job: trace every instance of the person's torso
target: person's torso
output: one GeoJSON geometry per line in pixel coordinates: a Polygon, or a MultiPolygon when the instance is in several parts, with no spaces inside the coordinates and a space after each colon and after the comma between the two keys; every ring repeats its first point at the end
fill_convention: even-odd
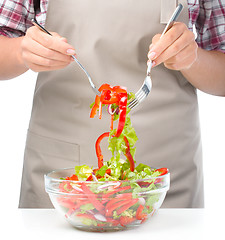
{"type": "MultiPolygon", "coordinates": [[[[54,31],[67,38],[68,42],[75,47],[78,59],[87,70],[98,88],[102,83],[108,83],[113,86],[118,85],[127,87],[128,91],[136,92],[142,84],[146,73],[147,54],[151,40],[154,35],[163,31],[166,21],[170,15],[164,16],[168,12],[172,13],[176,6],[176,0],[169,0],[165,6],[165,1],[144,0],[140,1],[130,0],[116,0],[112,1],[98,0],[55,0],[49,2],[46,27],[49,31],[54,31]]],[[[167,197],[164,206],[178,206],[191,205],[190,198],[195,198],[195,192],[192,185],[197,181],[196,174],[199,169],[201,152],[198,119],[198,108],[195,88],[184,78],[180,72],[168,70],[162,64],[153,69],[151,76],[153,83],[152,90],[147,99],[131,112],[131,119],[139,139],[135,159],[137,164],[141,162],[154,167],[168,167],[171,172],[171,188],[170,193],[173,198],[167,197]],[[181,194],[185,187],[187,194],[181,194]],[[188,183],[192,183],[189,187],[188,183]]],[[[64,69],[50,72],[39,73],[34,98],[34,102],[29,129],[34,139],[44,137],[51,140],[75,145],[74,158],[67,162],[63,161],[63,152],[60,153],[61,159],[57,158],[48,163],[48,169],[52,164],[52,169],[73,166],[81,164],[97,165],[97,159],[95,155],[95,142],[99,135],[109,130],[110,121],[108,113],[104,114],[101,120],[89,118],[90,110],[89,106],[95,98],[86,76],[75,62],[64,69]]],[[[110,159],[110,153],[107,149],[107,141],[102,145],[104,160],[110,159]]],[[[185,6],[181,18],[187,22],[188,18],[186,1],[181,1],[185,6]]],[[[40,141],[36,139],[27,142],[28,145],[40,141]]],[[[46,154],[45,162],[49,160],[46,154]]],[[[43,143],[38,144],[42,149],[43,143]]]]}

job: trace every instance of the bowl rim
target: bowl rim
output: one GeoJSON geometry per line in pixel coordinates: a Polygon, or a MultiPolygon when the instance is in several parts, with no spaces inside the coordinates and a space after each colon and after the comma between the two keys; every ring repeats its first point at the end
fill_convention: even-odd
{"type": "MultiPolygon", "coordinates": [[[[53,173],[65,170],[74,169],[74,167],[68,167],[66,168],[61,168],[53,170],[45,174],[44,173],[44,178],[53,181],[58,182],[65,181],[77,183],[96,183],[101,184],[117,182],[137,182],[141,181],[139,182],[155,179],[160,179],[168,177],[166,176],[170,177],[170,173],[168,168],[168,173],[165,174],[160,176],[148,178],[143,179],[129,180],[124,180],[106,181],[87,181],[85,180],[81,181],[61,179],[50,177],[49,175],[53,173]]],[[[151,167],[151,169],[159,169],[157,168],[151,167]]]]}

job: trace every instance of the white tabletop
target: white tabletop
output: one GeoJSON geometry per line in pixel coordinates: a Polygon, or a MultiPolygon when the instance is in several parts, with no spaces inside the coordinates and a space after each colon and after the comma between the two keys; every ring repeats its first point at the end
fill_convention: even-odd
{"type": "Polygon", "coordinates": [[[203,237],[213,237],[213,239],[220,239],[224,234],[225,227],[224,212],[213,211],[204,209],[161,209],[147,222],[141,226],[135,229],[109,233],[94,233],[81,231],[74,228],[58,213],[53,209],[16,209],[13,216],[7,216],[0,228],[1,229],[0,234],[1,239],[11,239],[11,237],[23,239],[48,239],[73,240],[77,239],[82,240],[102,240],[100,239],[109,240],[118,240],[123,239],[136,240],[141,238],[144,239],[154,239],[152,240],[163,239],[171,240],[182,239],[203,239],[203,237]],[[1,238],[7,234],[8,238],[1,238]]]}

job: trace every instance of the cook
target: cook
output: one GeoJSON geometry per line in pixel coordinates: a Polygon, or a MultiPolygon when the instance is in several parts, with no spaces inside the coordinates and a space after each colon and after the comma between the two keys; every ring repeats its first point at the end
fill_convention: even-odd
{"type": "Polygon", "coordinates": [[[51,170],[83,164],[93,165],[96,161],[94,143],[98,135],[107,128],[108,119],[104,118],[100,121],[89,119],[89,106],[93,101],[94,96],[85,75],[73,61],[70,55],[75,54],[86,68],[97,86],[106,83],[125,86],[131,91],[136,92],[140,87],[146,74],[146,63],[149,57],[155,66],[152,70],[153,87],[149,97],[132,112],[132,121],[139,138],[137,146],[136,161],[157,167],[169,167],[171,174],[171,188],[162,207],[204,207],[202,157],[196,88],[211,94],[225,96],[225,29],[225,1],[160,0],[162,1],[146,0],[139,1],[131,0],[115,1],[95,0],[66,0],[17,1],[7,0],[1,2],[0,35],[1,64],[0,79],[9,79],[17,76],[30,69],[39,72],[35,90],[31,118],[27,136],[19,207],[52,207],[44,188],[43,175],[51,170]],[[159,40],[160,35],[176,6],[177,2],[183,4],[184,8],[178,22],[159,40]],[[48,35],[32,25],[31,21],[34,17],[54,35],[48,35]],[[196,41],[192,30],[195,23],[198,35],[196,41]]]}

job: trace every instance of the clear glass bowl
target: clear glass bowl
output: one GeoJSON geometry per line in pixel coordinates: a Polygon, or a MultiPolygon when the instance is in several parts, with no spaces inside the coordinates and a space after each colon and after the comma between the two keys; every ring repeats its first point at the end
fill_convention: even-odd
{"type": "Polygon", "coordinates": [[[66,220],[76,228],[81,230],[102,232],[123,230],[140,226],[142,224],[152,217],[155,212],[160,208],[164,200],[170,184],[170,173],[149,179],[144,179],[129,181],[125,180],[121,181],[79,181],[65,180],[61,179],[74,174],[74,168],[69,168],[52,171],[45,176],[45,189],[49,196],[55,208],[64,216],[66,220]]]}

